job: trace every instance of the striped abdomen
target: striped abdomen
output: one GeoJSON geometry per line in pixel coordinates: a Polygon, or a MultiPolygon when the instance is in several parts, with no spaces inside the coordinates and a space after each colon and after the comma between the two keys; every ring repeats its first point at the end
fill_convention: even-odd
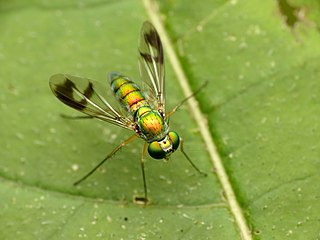
{"type": "Polygon", "coordinates": [[[162,115],[156,110],[151,108],[140,89],[137,85],[126,77],[123,76],[116,73],[110,73],[110,81],[111,87],[114,92],[116,97],[121,104],[132,116],[137,126],[138,133],[140,137],[144,139],[148,142],[157,141],[163,139],[167,134],[169,130],[168,126],[162,115]]]}
{"type": "Polygon", "coordinates": [[[146,100],[139,87],[133,82],[127,78],[123,76],[116,73],[111,73],[110,76],[110,81],[111,87],[116,97],[123,107],[133,116],[135,115],[136,111],[140,108],[144,106],[149,106],[149,105],[146,100]]]}

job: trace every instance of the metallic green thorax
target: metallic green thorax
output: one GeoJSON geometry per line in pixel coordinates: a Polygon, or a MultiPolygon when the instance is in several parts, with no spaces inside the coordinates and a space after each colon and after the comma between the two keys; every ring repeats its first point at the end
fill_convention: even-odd
{"type": "Polygon", "coordinates": [[[151,108],[140,89],[136,84],[126,77],[123,76],[116,73],[110,73],[110,81],[111,87],[116,97],[121,104],[124,109],[133,117],[136,124],[136,131],[140,137],[144,139],[148,142],[157,141],[163,139],[168,133],[169,129],[167,124],[162,115],[156,110],[151,108]]]}

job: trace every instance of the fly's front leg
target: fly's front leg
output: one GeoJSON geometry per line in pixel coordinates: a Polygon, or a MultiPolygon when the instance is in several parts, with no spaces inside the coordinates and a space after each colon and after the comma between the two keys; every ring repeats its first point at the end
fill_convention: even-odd
{"type": "Polygon", "coordinates": [[[144,197],[135,197],[135,201],[138,205],[139,204],[143,203],[141,204],[147,205],[148,201],[147,192],[147,187],[145,173],[144,165],[146,153],[147,152],[148,144],[149,143],[145,142],[143,147],[141,161],[140,160],[142,175],[143,181],[144,193],[144,197]]]}
{"type": "Polygon", "coordinates": [[[207,174],[201,171],[193,162],[189,157],[184,150],[183,143],[184,145],[184,142],[182,138],[180,136],[180,149],[181,151],[184,155],[188,161],[196,171],[200,174],[204,176],[207,176],[207,174]]]}

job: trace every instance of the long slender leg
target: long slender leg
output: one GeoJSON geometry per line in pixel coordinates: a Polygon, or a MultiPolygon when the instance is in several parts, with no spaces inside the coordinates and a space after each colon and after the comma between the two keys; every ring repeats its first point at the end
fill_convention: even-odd
{"type": "Polygon", "coordinates": [[[88,173],[83,177],[74,183],[74,185],[77,185],[83,181],[96,171],[101,165],[109,159],[118,151],[123,147],[136,138],[137,138],[137,135],[133,135],[124,141],[119,145],[106,157],[97,165],[88,173]]]}
{"type": "Polygon", "coordinates": [[[166,117],[164,118],[167,118],[174,113],[188,100],[193,97],[201,91],[208,83],[207,81],[201,86],[199,86],[201,87],[189,96],[184,99],[171,110],[170,112],[166,113],[166,117]]]}
{"type": "Polygon", "coordinates": [[[60,114],[61,117],[67,119],[73,120],[78,119],[91,119],[95,117],[87,115],[75,116],[71,116],[63,114],[60,114]]]}
{"type": "Polygon", "coordinates": [[[189,157],[184,150],[183,145],[184,142],[182,138],[180,136],[180,149],[181,151],[192,166],[198,173],[204,176],[207,176],[207,174],[201,171],[192,161],[189,157]]]}
{"type": "Polygon", "coordinates": [[[145,142],[143,147],[141,161],[140,160],[142,174],[144,190],[144,197],[136,197],[135,200],[137,203],[142,202],[143,202],[145,206],[148,202],[147,191],[147,187],[145,173],[144,165],[146,153],[147,151],[148,144],[149,143],[145,142]]]}

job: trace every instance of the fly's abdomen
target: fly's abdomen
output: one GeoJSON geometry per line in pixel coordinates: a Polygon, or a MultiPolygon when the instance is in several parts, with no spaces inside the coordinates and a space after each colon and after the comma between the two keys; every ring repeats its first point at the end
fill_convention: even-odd
{"type": "Polygon", "coordinates": [[[111,87],[116,97],[121,104],[127,111],[131,113],[131,115],[134,115],[136,111],[140,108],[144,106],[149,106],[146,100],[139,87],[133,82],[127,78],[123,76],[116,73],[111,73],[110,76],[110,81],[111,87]]]}

